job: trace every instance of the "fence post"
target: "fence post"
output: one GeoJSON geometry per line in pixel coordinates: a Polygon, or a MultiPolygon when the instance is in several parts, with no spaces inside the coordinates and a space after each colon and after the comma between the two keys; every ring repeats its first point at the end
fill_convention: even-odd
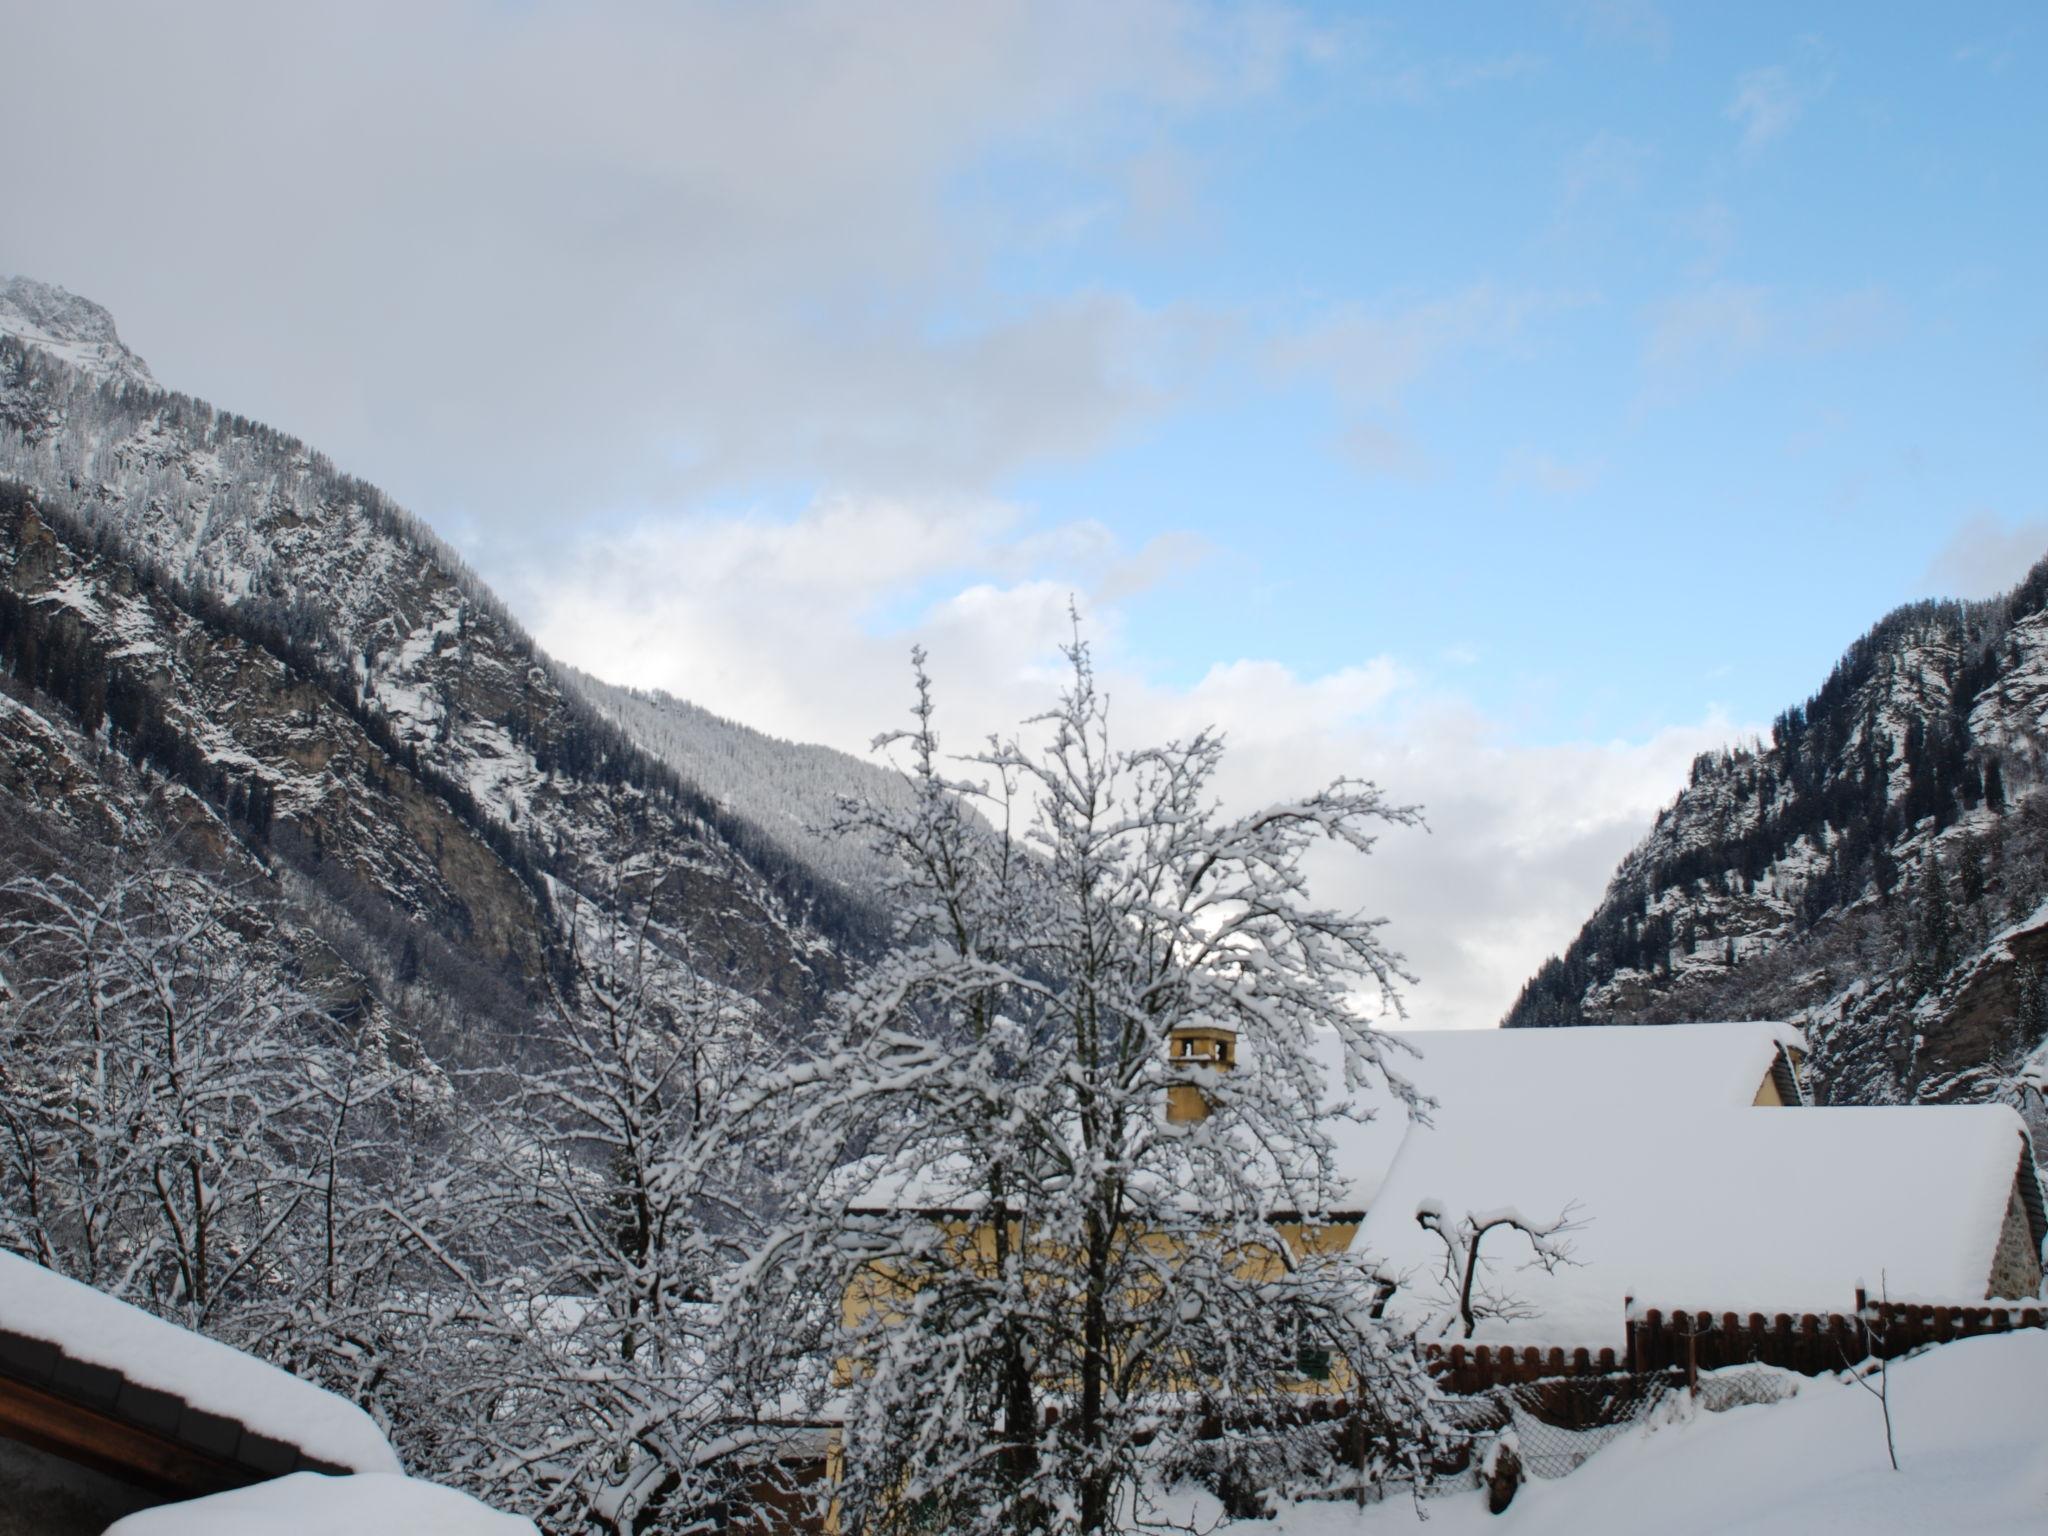
{"type": "Polygon", "coordinates": [[[1860,1282],[1855,1291],[1855,1316],[1857,1320],[1857,1344],[1859,1351],[1857,1363],[1867,1360],[1871,1354],[1869,1328],[1867,1314],[1867,1289],[1860,1282]]]}

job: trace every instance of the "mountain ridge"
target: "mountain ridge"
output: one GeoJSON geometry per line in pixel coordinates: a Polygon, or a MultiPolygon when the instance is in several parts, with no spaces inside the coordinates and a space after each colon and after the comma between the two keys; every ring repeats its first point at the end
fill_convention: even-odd
{"type": "Polygon", "coordinates": [[[2048,559],[2041,561],[2008,592],[1987,600],[1918,602],[1893,610],[1850,646],[1820,689],[1774,722],[1770,741],[1700,755],[1685,787],[1621,864],[1579,935],[1530,979],[1503,1022],[1508,1027],[1769,1016],[1806,1027],[1820,1096],[1835,1102],[1935,1102],[2015,1095],[2048,1079],[2048,559]]]}
{"type": "Polygon", "coordinates": [[[643,910],[703,974],[791,1028],[882,938],[873,898],[791,851],[791,833],[767,830],[693,782],[684,763],[648,748],[587,695],[593,683],[545,655],[497,597],[429,528],[300,440],[156,384],[97,304],[15,278],[0,309],[0,479],[16,487],[0,497],[0,647],[13,707],[41,718],[0,753],[0,793],[15,796],[14,862],[42,865],[29,845],[55,837],[115,846],[140,835],[145,805],[178,799],[181,834],[246,854],[244,869],[304,932],[331,930],[355,959],[340,992],[351,1008],[440,988],[437,1005],[515,1034],[571,948],[564,907],[643,910]],[[72,785],[72,803],[30,790],[49,781],[72,785]],[[90,789],[119,811],[85,818],[90,789]]]}

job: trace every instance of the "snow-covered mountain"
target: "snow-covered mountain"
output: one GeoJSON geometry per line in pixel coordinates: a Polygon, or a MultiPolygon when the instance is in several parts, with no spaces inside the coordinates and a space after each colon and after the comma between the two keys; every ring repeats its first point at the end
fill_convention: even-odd
{"type": "Polygon", "coordinates": [[[120,341],[111,315],[103,307],[53,285],[17,275],[0,280],[0,334],[13,335],[59,357],[93,378],[154,388],[156,383],[145,363],[120,341]]]}
{"type": "Polygon", "coordinates": [[[793,742],[763,733],[659,690],[648,691],[615,686],[567,666],[562,671],[591,703],[642,747],[785,846],[797,857],[857,894],[874,893],[888,874],[877,854],[861,839],[836,835],[832,829],[842,814],[841,798],[851,796],[908,810],[915,802],[905,779],[891,768],[826,747],[793,742]]]}
{"type": "Polygon", "coordinates": [[[1813,698],[1778,717],[1770,740],[1700,757],[1687,786],[1618,869],[1602,902],[1568,949],[1531,979],[1505,1021],[1510,1026],[1740,1017],[1785,1019],[1807,1028],[1819,1093],[1838,1102],[1935,1101],[2013,1095],[2021,1077],[2041,1075],[2048,1020],[2048,597],[2048,560],[1998,600],[1920,603],[1895,611],[1854,644],[1813,698]]]}
{"type": "Polygon", "coordinates": [[[99,306],[19,277],[0,287],[0,639],[0,866],[82,870],[143,856],[199,860],[245,895],[277,962],[320,977],[338,1002],[383,1011],[440,1051],[476,1052],[476,1029],[516,1030],[562,954],[568,909],[647,907],[694,968],[776,1016],[799,1018],[879,936],[879,922],[854,865],[835,863],[799,824],[818,801],[862,783],[856,762],[727,728],[725,744],[746,740],[745,762],[729,761],[716,733],[655,731],[680,704],[637,706],[546,657],[490,591],[423,525],[309,447],[275,430],[157,386],[99,306]],[[749,776],[806,784],[804,796],[752,792],[749,776]]]}

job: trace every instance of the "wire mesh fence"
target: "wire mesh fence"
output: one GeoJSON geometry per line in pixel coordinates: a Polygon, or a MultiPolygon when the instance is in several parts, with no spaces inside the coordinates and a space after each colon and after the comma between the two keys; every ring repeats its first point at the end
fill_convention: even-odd
{"type": "Polygon", "coordinates": [[[1681,1370],[1558,1378],[1500,1386],[1450,1402],[1452,1420],[1471,1437],[1472,1450],[1465,1466],[1438,1479],[1436,1491],[1455,1492],[1478,1487],[1488,1446],[1511,1431],[1524,1473],[1547,1481],[1567,1476],[1606,1445],[1663,1415],[1677,1415],[1691,1405],[1709,1413],[1780,1401],[1798,1391],[1800,1376],[1770,1366],[1743,1366],[1699,1374],[1695,1393],[1681,1370]]]}

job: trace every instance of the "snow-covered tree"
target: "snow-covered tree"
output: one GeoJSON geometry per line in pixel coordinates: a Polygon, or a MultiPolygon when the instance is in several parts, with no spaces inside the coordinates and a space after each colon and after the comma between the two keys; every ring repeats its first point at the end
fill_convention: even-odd
{"type": "Polygon", "coordinates": [[[253,1298],[274,1288],[287,1234],[319,1224],[322,1162],[332,1169],[340,1085],[356,1077],[356,1052],[332,1018],[274,965],[256,964],[232,895],[180,865],[129,849],[91,885],[61,873],[12,881],[0,894],[0,1112],[0,1241],[57,1270],[193,1327],[218,1332],[253,1298]]]}
{"type": "Polygon", "coordinates": [[[477,1360],[456,1370],[442,1398],[439,1459],[462,1466],[465,1484],[556,1529],[665,1534],[712,1528],[734,1483],[761,1475],[763,1443],[727,1380],[715,1325],[718,1280],[741,1256],[759,1218],[751,1163],[730,1140],[724,1106],[752,1068],[761,1047],[756,1009],[691,968],[681,936],[656,928],[651,895],[629,920],[626,901],[565,905],[574,960],[552,990],[549,1026],[517,1073],[504,1073],[468,1157],[471,1178],[495,1177],[508,1196],[495,1240],[499,1318],[469,1318],[477,1360]]]}
{"type": "Polygon", "coordinates": [[[1238,1487],[1281,1488],[1328,1477],[1337,1447],[1421,1478],[1447,1431],[1419,1363],[1373,1314],[1376,1285],[1330,1224],[1357,1201],[1334,1162],[1327,1060],[1340,1055],[1350,1084],[1376,1080],[1412,1100],[1372,1017],[1398,1008],[1403,968],[1377,921],[1313,905],[1303,855],[1322,840],[1368,852],[1380,828],[1418,819],[1369,784],[1351,781],[1243,816],[1223,813],[1212,788],[1224,745],[1214,732],[1141,750],[1116,746],[1085,643],[1075,641],[1068,686],[1031,745],[1002,741],[962,760],[977,782],[947,776],[920,654],[915,726],[883,743],[905,750],[912,808],[866,805],[853,816],[899,867],[900,943],[835,1004],[816,1052],[757,1091],[750,1112],[773,1123],[795,1162],[787,1224],[748,1269],[739,1319],[757,1343],[829,1350],[843,1422],[839,1509],[845,1530],[1111,1531],[1141,1522],[1157,1474],[1219,1464],[1238,1487]],[[1233,1043],[1230,1063],[1174,1066],[1169,1042],[1193,1029],[1233,1043]],[[1176,1122],[1164,1111],[1171,1083],[1200,1093],[1207,1116],[1176,1122]],[[1327,1422],[1340,1396],[1350,1417],[1327,1422]]]}

